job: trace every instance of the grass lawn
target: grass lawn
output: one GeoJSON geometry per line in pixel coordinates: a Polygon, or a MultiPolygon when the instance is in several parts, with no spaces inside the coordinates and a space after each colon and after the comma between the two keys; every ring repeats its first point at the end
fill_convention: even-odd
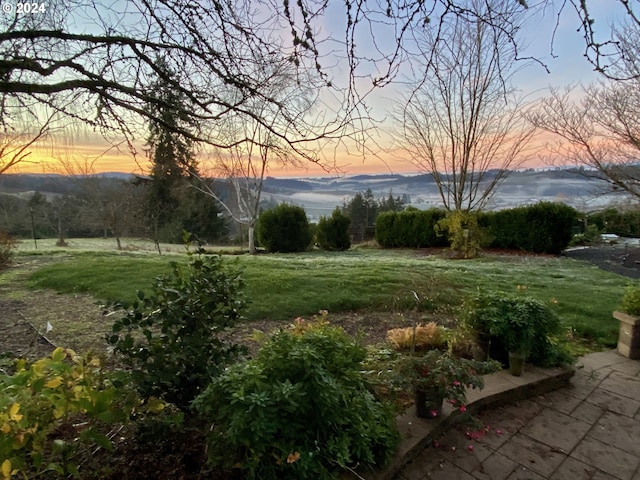
{"type": "MultiPolygon", "coordinates": [[[[554,304],[568,328],[602,345],[613,346],[617,340],[618,325],[610,314],[618,305],[625,285],[631,283],[629,279],[603,271],[589,264],[561,257],[506,256],[488,255],[472,260],[451,260],[417,251],[353,249],[347,252],[313,252],[287,255],[229,256],[228,262],[237,262],[246,283],[246,298],[250,302],[246,314],[249,320],[280,320],[312,315],[323,309],[333,313],[354,310],[405,312],[417,308],[427,321],[431,314],[453,313],[464,297],[478,289],[520,292],[554,304]]],[[[160,256],[148,253],[95,251],[75,248],[58,253],[60,261],[40,267],[29,277],[29,285],[34,288],[51,288],[61,292],[88,292],[100,300],[133,299],[137,290],[146,290],[155,276],[169,271],[168,261],[186,261],[185,255],[173,253],[160,256]]],[[[20,258],[27,258],[34,253],[21,249],[20,258]]],[[[181,252],[177,246],[172,252],[181,252]]]]}

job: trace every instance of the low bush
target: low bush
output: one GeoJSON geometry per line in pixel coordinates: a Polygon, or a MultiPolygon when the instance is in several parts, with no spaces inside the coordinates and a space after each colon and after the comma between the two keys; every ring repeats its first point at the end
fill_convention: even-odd
{"type": "MultiPolygon", "coordinates": [[[[137,405],[136,397],[112,374],[105,374],[97,357],[79,357],[74,351],[58,347],[51,355],[29,364],[24,360],[19,360],[14,373],[0,375],[0,462],[3,478],[9,479],[19,475],[30,479],[53,473],[81,477],[79,463],[101,449],[112,450],[112,443],[108,436],[109,425],[127,421],[130,414],[137,405]]],[[[149,408],[162,407],[157,401],[150,401],[149,408]]]]}
{"type": "Polygon", "coordinates": [[[387,339],[395,349],[408,349],[415,348],[419,349],[432,348],[438,348],[443,346],[446,342],[445,333],[444,328],[434,322],[430,322],[425,325],[417,325],[414,327],[398,328],[392,329],[387,332],[387,339]]]}
{"type": "Polygon", "coordinates": [[[436,233],[445,237],[449,240],[450,247],[458,258],[468,259],[477,257],[483,247],[488,243],[486,235],[483,228],[479,225],[477,213],[473,212],[452,211],[447,214],[445,218],[441,219],[436,225],[436,233]]]}
{"type": "Polygon", "coordinates": [[[625,293],[623,297],[621,302],[620,309],[624,312],[630,315],[640,316],[640,285],[631,285],[626,288],[625,293]]]}
{"type": "Polygon", "coordinates": [[[465,301],[463,319],[467,325],[474,325],[479,329],[489,334],[508,350],[513,351],[522,351],[528,353],[528,360],[536,365],[545,366],[554,366],[573,362],[571,356],[561,340],[562,326],[561,320],[550,305],[528,296],[515,295],[499,292],[480,292],[465,301]]]}
{"type": "Polygon", "coordinates": [[[226,330],[235,325],[245,304],[241,299],[243,283],[237,269],[224,264],[220,257],[192,253],[188,251],[189,263],[185,266],[171,261],[172,271],[170,275],[156,277],[150,296],[139,290],[137,299],[129,309],[127,305],[117,306],[125,311],[125,315],[114,323],[111,334],[107,336],[107,341],[131,369],[132,378],[143,398],[158,397],[174,404],[182,410],[187,410],[191,402],[227,365],[236,360],[243,350],[223,337],[226,330]]]}
{"type": "Polygon", "coordinates": [[[324,322],[307,323],[299,319],[293,327],[279,331],[267,340],[254,359],[231,367],[193,402],[199,414],[214,427],[208,444],[210,461],[228,468],[240,468],[245,479],[303,479],[314,480],[333,479],[341,469],[359,466],[370,467],[384,463],[397,445],[398,437],[392,412],[374,398],[361,372],[366,350],[343,331],[324,322]]]}

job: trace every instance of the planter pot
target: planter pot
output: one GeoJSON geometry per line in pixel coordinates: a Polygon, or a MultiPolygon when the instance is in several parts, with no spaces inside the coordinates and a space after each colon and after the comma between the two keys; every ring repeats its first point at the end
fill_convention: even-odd
{"type": "Polygon", "coordinates": [[[475,344],[472,347],[472,351],[473,359],[477,361],[486,361],[490,358],[491,340],[491,335],[484,333],[478,333],[475,344]]]}
{"type": "Polygon", "coordinates": [[[524,366],[526,358],[526,354],[521,352],[509,352],[509,367],[510,373],[514,376],[521,376],[524,370],[524,366]]]}
{"type": "Polygon", "coordinates": [[[440,416],[442,412],[444,400],[444,396],[441,392],[432,390],[420,390],[416,389],[414,393],[415,397],[415,407],[417,416],[421,418],[434,418],[440,416]]]}
{"type": "Polygon", "coordinates": [[[617,311],[613,311],[613,317],[620,321],[619,338],[617,347],[620,354],[631,359],[640,359],[640,317],[617,311]]]}

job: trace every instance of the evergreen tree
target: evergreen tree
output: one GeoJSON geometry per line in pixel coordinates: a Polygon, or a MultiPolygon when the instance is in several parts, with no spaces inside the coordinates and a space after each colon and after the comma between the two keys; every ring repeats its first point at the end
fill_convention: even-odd
{"type": "Polygon", "coordinates": [[[161,239],[168,240],[181,237],[181,221],[175,218],[179,207],[181,192],[189,186],[188,180],[197,170],[193,140],[185,133],[198,127],[186,114],[184,93],[175,88],[175,75],[171,72],[163,59],[158,59],[157,66],[162,73],[152,85],[149,94],[153,100],[148,102],[147,109],[152,119],[149,123],[149,134],[146,141],[148,155],[152,163],[150,175],[151,181],[147,191],[146,212],[148,226],[152,237],[157,244],[161,239]]]}

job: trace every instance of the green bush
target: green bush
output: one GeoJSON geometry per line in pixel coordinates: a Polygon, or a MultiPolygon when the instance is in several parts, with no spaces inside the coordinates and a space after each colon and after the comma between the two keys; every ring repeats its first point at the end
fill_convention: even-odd
{"type": "Polygon", "coordinates": [[[376,241],[384,248],[418,248],[447,246],[447,240],[436,235],[435,226],[440,219],[444,218],[445,214],[444,210],[432,209],[421,211],[410,207],[401,212],[384,212],[377,216],[375,233],[376,241]]]}
{"type": "Polygon", "coordinates": [[[577,211],[571,207],[563,204],[548,202],[541,202],[535,205],[488,213],[483,214],[480,223],[486,227],[491,239],[490,246],[495,248],[512,249],[520,249],[528,252],[558,254],[568,246],[572,238],[577,218],[577,211]]]}
{"type": "Polygon", "coordinates": [[[350,221],[349,217],[345,215],[341,212],[340,208],[336,208],[333,212],[331,218],[321,217],[315,230],[315,235],[316,241],[319,247],[324,250],[336,250],[340,251],[349,249],[351,245],[349,230],[350,221]]]}
{"type": "Polygon", "coordinates": [[[388,459],[398,442],[394,417],[390,410],[373,397],[361,372],[366,350],[342,330],[322,322],[305,323],[299,319],[295,326],[275,333],[259,351],[255,359],[231,367],[210,386],[193,404],[207,422],[215,426],[209,441],[209,461],[227,468],[236,467],[242,469],[244,479],[332,480],[343,467],[377,466],[388,459]]]}
{"type": "MultiPolygon", "coordinates": [[[[115,380],[115,374],[105,374],[97,357],[83,358],[71,350],[57,347],[49,357],[42,358],[30,364],[23,360],[18,360],[14,374],[0,374],[0,462],[3,478],[8,479],[18,475],[27,478],[50,478],[54,475],[81,477],[79,464],[102,448],[112,450],[112,442],[107,436],[109,425],[126,421],[137,402],[135,396],[115,380]]],[[[162,407],[157,402],[153,401],[148,405],[162,407]]]]}
{"type": "Polygon", "coordinates": [[[445,218],[441,219],[436,225],[436,233],[447,237],[451,248],[459,258],[474,258],[478,256],[482,247],[487,244],[485,232],[478,222],[478,213],[472,212],[452,211],[447,214],[445,218]]]}
{"type": "Polygon", "coordinates": [[[132,378],[141,395],[146,398],[158,397],[174,404],[182,410],[188,409],[192,400],[230,363],[237,359],[242,350],[238,345],[232,344],[223,337],[225,330],[236,324],[244,304],[240,298],[243,283],[237,270],[224,264],[220,257],[188,253],[189,261],[186,266],[171,261],[172,274],[155,278],[151,296],[138,291],[138,299],[128,310],[126,305],[119,306],[127,311],[125,316],[115,322],[107,340],[132,370],[132,378]]]}
{"type": "Polygon", "coordinates": [[[614,234],[625,237],[640,237],[640,210],[620,211],[614,208],[608,208],[606,210],[588,215],[588,222],[595,225],[604,233],[614,234]]]}
{"type": "Polygon", "coordinates": [[[274,208],[266,211],[262,213],[259,219],[256,230],[257,238],[261,245],[271,252],[279,252],[284,253],[305,251],[309,246],[312,240],[312,235],[310,226],[303,208],[298,206],[292,205],[282,204],[274,208]]]}
{"type": "Polygon", "coordinates": [[[487,332],[509,351],[527,352],[529,361],[536,365],[545,366],[553,366],[572,362],[571,356],[559,340],[562,329],[562,324],[560,318],[550,306],[532,297],[497,293],[481,292],[465,301],[463,317],[466,324],[474,326],[480,330],[487,332]]]}
{"type": "Polygon", "coordinates": [[[631,285],[626,288],[624,296],[623,296],[620,308],[622,311],[630,315],[640,316],[640,285],[631,285]]]}

